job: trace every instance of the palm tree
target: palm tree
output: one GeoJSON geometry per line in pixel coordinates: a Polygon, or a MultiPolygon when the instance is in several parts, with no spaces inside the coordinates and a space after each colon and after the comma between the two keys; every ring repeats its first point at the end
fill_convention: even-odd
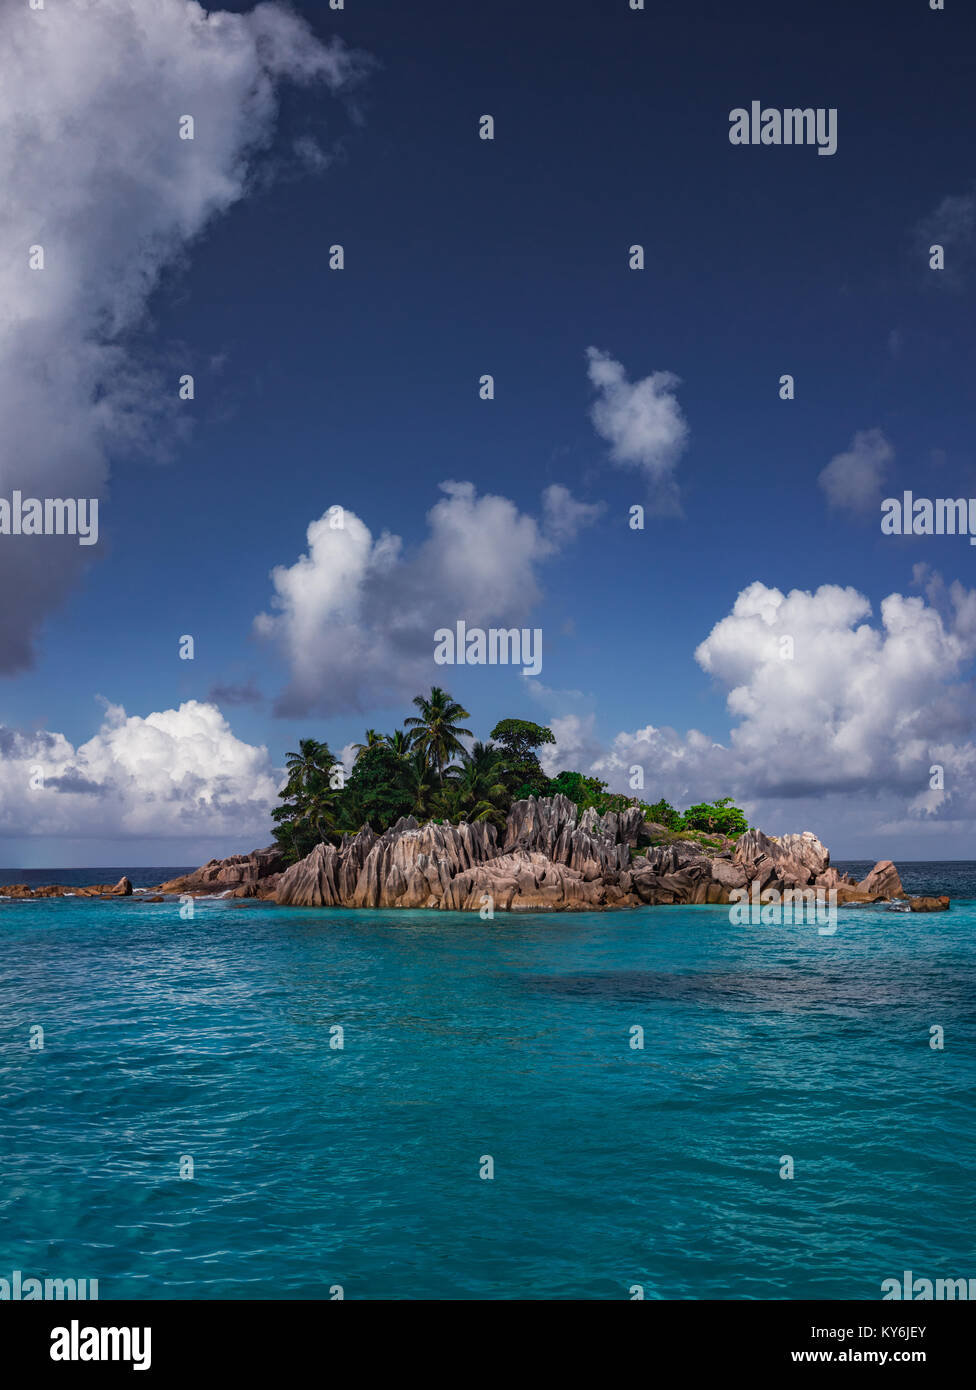
{"type": "Polygon", "coordinates": [[[327,789],[316,793],[306,801],[300,820],[312,831],[317,841],[323,841],[339,833],[335,799],[327,789]]]}
{"type": "Polygon", "coordinates": [[[371,728],[365,731],[365,735],[366,743],[352,745],[356,752],[356,761],[358,761],[362,754],[373,747],[386,741],[383,736],[376,730],[371,728]]]}
{"type": "Polygon", "coordinates": [[[302,739],[299,743],[299,752],[290,752],[286,754],[286,765],[288,772],[288,788],[291,794],[311,794],[323,778],[327,778],[336,761],[326,743],[321,743],[313,739],[302,739]]]}
{"type": "Polygon", "coordinates": [[[327,744],[313,739],[302,739],[299,744],[299,752],[290,752],[285,756],[289,779],[280,794],[281,804],[271,813],[275,826],[275,838],[285,851],[289,862],[294,862],[305,855],[321,840],[335,833],[335,794],[330,785],[332,769],[336,762],[327,744]]]}
{"type": "Polygon", "coordinates": [[[460,727],[456,721],[469,718],[469,713],[445,691],[438,687],[432,687],[429,699],[419,695],[412,701],[421,714],[407,718],[404,725],[415,729],[416,746],[421,749],[437,773],[438,783],[443,784],[444,767],[455,757],[464,754],[464,748],[460,740],[463,736],[472,737],[470,730],[460,727]]]}
{"type": "Polygon", "coordinates": [[[430,765],[422,749],[417,748],[403,762],[403,785],[411,799],[411,812],[421,820],[426,819],[430,811],[433,788],[430,765]]]}
{"type": "Polygon", "coordinates": [[[503,779],[507,766],[504,755],[491,744],[476,742],[469,753],[465,753],[460,764],[449,769],[446,775],[445,802],[450,809],[451,819],[464,819],[471,822],[488,821],[500,826],[505,824],[506,813],[511,797],[503,779]]]}
{"type": "Polygon", "coordinates": [[[386,734],[383,739],[384,744],[392,750],[397,757],[404,758],[409,756],[413,742],[413,736],[398,728],[393,734],[386,734]]]}

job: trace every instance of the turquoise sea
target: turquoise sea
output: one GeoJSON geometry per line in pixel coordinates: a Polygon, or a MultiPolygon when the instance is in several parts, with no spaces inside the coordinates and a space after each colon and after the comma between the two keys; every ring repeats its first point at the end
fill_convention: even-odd
{"type": "MultiPolygon", "coordinates": [[[[804,926],[731,927],[726,907],[661,908],[603,914],[496,916],[296,910],[216,899],[197,901],[193,921],[180,920],[179,905],[63,900],[0,903],[0,1276],[98,1278],[100,1298],[327,1298],[340,1285],[346,1298],[628,1299],[637,1284],[648,1298],[879,1298],[886,1277],[976,1277],[976,864],[900,866],[910,890],[947,890],[955,899],[949,914],[901,914],[878,908],[842,910],[834,936],[804,926]],[[933,1027],[944,1029],[944,1048],[930,1047],[933,1027]],[[780,1178],[784,1157],[793,1158],[794,1178],[780,1178]]],[[[115,870],[0,872],[0,881],[116,881],[115,870]]],[[[175,871],[152,869],[133,881],[154,882],[175,871]]]]}

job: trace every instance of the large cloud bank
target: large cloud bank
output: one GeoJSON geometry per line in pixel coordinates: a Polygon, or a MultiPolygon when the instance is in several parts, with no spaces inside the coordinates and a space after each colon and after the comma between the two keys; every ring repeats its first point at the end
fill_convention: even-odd
{"type": "MultiPolygon", "coordinates": [[[[301,19],[277,4],[261,4],[248,13],[207,12],[193,0],[74,0],[33,11],[25,2],[0,9],[0,49],[4,54],[0,102],[0,243],[0,409],[5,424],[0,445],[0,496],[105,497],[110,453],[145,443],[176,398],[176,377],[163,379],[130,352],[126,336],[140,321],[163,269],[179,261],[194,237],[246,193],[254,157],[271,138],[276,114],[276,87],[282,82],[319,83],[336,93],[354,79],[361,65],[340,43],[321,44],[301,19]],[[189,114],[195,121],[195,139],[180,139],[179,121],[189,114]],[[43,269],[29,268],[29,248],[43,247],[43,269]]],[[[3,537],[0,550],[0,674],[29,666],[38,626],[62,598],[90,554],[71,538],[3,537]]]]}
{"type": "Polygon", "coordinates": [[[176,708],[152,713],[145,717],[128,716],[120,706],[107,705],[99,732],[76,748],[60,733],[22,733],[0,727],[0,836],[33,836],[95,838],[209,839],[218,836],[233,836],[243,851],[269,839],[269,817],[281,779],[272,767],[267,748],[249,745],[236,737],[217,707],[189,700],[176,708]]]}
{"type": "Polygon", "coordinates": [[[620,733],[605,746],[596,735],[592,716],[567,715],[552,722],[560,742],[545,757],[549,771],[582,761],[620,790],[628,789],[631,766],[643,767],[647,792],[681,804],[730,793],[746,802],[758,821],[786,830],[827,821],[856,832],[867,814],[876,828],[902,832],[969,835],[976,812],[976,708],[970,671],[976,651],[976,592],[920,572],[925,595],[889,594],[875,619],[869,599],[852,588],[824,585],[813,593],[795,590],[787,594],[758,582],[747,587],[694,653],[699,665],[722,686],[733,725],[729,739],[719,742],[694,729],[684,733],[650,724],[620,733]]]}

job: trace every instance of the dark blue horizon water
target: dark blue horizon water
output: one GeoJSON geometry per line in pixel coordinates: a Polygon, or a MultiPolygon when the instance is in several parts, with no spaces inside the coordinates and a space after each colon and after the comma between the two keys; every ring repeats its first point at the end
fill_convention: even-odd
{"type": "Polygon", "coordinates": [[[187,866],[145,866],[132,868],[127,866],[68,868],[0,869],[0,885],[25,884],[32,888],[49,885],[58,885],[68,887],[83,887],[99,884],[115,884],[124,876],[128,877],[135,888],[153,887],[176,877],[192,873],[199,865],[187,866]]]}
{"type": "Polygon", "coordinates": [[[873,907],[842,910],[834,936],[806,927],[732,927],[727,908],[655,908],[604,914],[520,915],[305,911],[216,899],[197,902],[193,920],[181,920],[178,902],[60,900],[0,902],[0,1276],[98,1278],[101,1298],[325,1298],[340,1284],[347,1298],[627,1299],[637,1283],[649,1298],[878,1298],[886,1277],[976,1277],[973,1113],[976,1090],[976,864],[901,866],[908,889],[955,894],[950,913],[910,915],[873,907]],[[28,1048],[33,1025],[44,1027],[44,1051],[28,1048]],[[944,1051],[929,1047],[932,1026],[945,1029],[944,1051]],[[194,1158],[194,1179],[179,1179],[182,1155],[194,1158]],[[344,1028],[344,1050],[329,1048],[334,1024],[344,1028]],[[479,1178],[483,1155],[494,1158],[494,1179],[479,1178]],[[783,1155],[795,1161],[794,1179],[779,1178],[783,1155]],[[629,1047],[633,1026],[644,1028],[644,1050],[629,1047]]]}

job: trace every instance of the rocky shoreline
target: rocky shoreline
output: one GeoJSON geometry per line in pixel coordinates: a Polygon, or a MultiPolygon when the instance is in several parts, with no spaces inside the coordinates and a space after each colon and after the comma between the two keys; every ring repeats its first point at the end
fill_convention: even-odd
{"type": "Polygon", "coordinates": [[[132,883],[126,875],[115,885],[102,884],[75,887],[64,885],[44,885],[34,888],[24,884],[0,885],[0,898],[23,899],[69,896],[104,899],[131,897],[133,893],[132,883]]]}
{"type": "Polygon", "coordinates": [[[897,901],[916,911],[946,910],[949,898],[909,898],[905,893],[896,867],[881,860],[860,884],[831,866],[829,850],[810,831],[776,838],[752,829],[735,841],[719,836],[682,837],[644,819],[638,807],[600,817],[593,809],[582,812],[565,796],[515,802],[501,834],[491,824],[421,824],[408,816],[381,835],[366,827],[336,845],[320,843],[306,858],[288,867],[275,847],[208,863],[193,873],[158,886],[157,893],[257,898],[291,906],[481,911],[488,905],[498,911],[584,911],[657,905],[730,903],[748,894],[810,889],[836,892],[837,906],[897,901]]]}
{"type": "MultiPolygon", "coordinates": [[[[643,819],[638,807],[600,817],[593,809],[582,812],[565,796],[518,801],[511,807],[503,833],[487,823],[438,824],[405,817],[381,835],[367,826],[337,845],[321,842],[306,858],[288,867],[276,846],[209,862],[192,873],[150,888],[135,901],[162,901],[170,895],[252,898],[296,907],[417,909],[459,911],[586,911],[645,906],[727,903],[810,889],[839,906],[890,902],[915,911],[947,910],[949,897],[909,898],[892,861],[879,861],[861,883],[831,867],[829,851],[811,831],[774,838],[752,829],[734,841],[719,835],[682,836],[643,819]]],[[[0,886],[0,898],[41,898],[70,895],[96,899],[132,898],[132,883],[125,877],[117,884],[79,888],[51,885],[32,889],[22,884],[0,886]]]]}

